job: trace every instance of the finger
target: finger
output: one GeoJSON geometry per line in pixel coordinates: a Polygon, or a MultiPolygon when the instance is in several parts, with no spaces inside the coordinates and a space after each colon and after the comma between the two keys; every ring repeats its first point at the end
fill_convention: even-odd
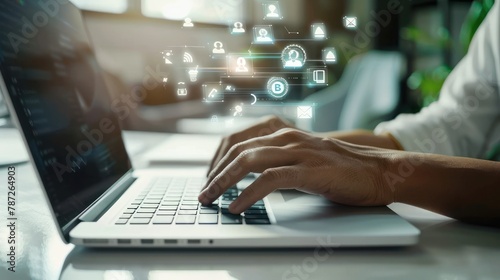
{"type": "Polygon", "coordinates": [[[277,137],[268,136],[266,136],[250,139],[232,146],[230,150],[226,154],[219,162],[209,175],[208,177],[207,184],[209,183],[220,173],[243,152],[249,150],[256,148],[263,147],[278,146],[285,146],[288,142],[284,139],[277,137]]]}
{"type": "Polygon", "coordinates": [[[205,205],[209,205],[224,193],[229,188],[233,186],[251,172],[260,173],[269,168],[289,165],[294,163],[296,159],[292,155],[292,154],[279,147],[264,147],[245,151],[234,160],[219,174],[209,183],[206,189],[201,192],[198,198],[201,203],[205,205]]]}
{"type": "Polygon", "coordinates": [[[209,168],[206,175],[208,178],[208,176],[213,168],[215,164],[216,160],[217,159],[224,144],[225,140],[224,138],[219,144],[217,149],[210,163],[209,168]]]}
{"type": "Polygon", "coordinates": [[[221,145],[212,161],[208,174],[210,174],[214,168],[219,162],[228,152],[232,146],[240,142],[257,137],[269,135],[282,128],[287,127],[287,125],[283,124],[281,120],[277,119],[272,119],[266,118],[266,119],[255,125],[251,127],[234,134],[226,138],[221,145]],[[280,123],[282,125],[277,125],[276,123],[280,123]]]}
{"type": "Polygon", "coordinates": [[[239,214],[241,213],[253,205],[258,201],[261,200],[272,192],[278,189],[288,189],[297,188],[300,186],[298,180],[298,172],[295,168],[287,166],[265,170],[251,185],[247,187],[229,207],[229,211],[234,214],[239,214]]]}

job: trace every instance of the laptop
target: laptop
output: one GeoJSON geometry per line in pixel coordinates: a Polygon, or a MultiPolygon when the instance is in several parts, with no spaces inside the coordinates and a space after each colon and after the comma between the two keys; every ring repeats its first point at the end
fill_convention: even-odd
{"type": "MultiPolygon", "coordinates": [[[[201,176],[190,176],[189,170],[180,171],[164,170],[163,176],[140,175],[133,169],[124,144],[117,114],[104,83],[78,8],[64,1],[1,1],[0,6],[0,66],[1,72],[0,89],[4,93],[14,120],[21,131],[46,200],[62,238],[68,243],[91,247],[149,248],[153,247],[190,248],[255,248],[312,247],[407,246],[417,243],[420,231],[386,207],[359,208],[336,205],[323,198],[294,191],[276,191],[241,215],[230,215],[226,207],[255,177],[250,175],[228,191],[211,206],[202,207],[196,199],[205,179],[201,176]]],[[[279,18],[278,2],[274,1],[266,16],[273,20],[279,18]]],[[[270,29],[266,27],[256,31],[261,41],[269,44],[270,29]]],[[[197,24],[196,20],[187,20],[183,23],[189,28],[197,24]]],[[[315,30],[314,36],[323,36],[320,24],[315,30]]],[[[237,67],[248,68],[241,60],[237,67]]],[[[288,64],[293,68],[299,65],[296,61],[288,64]]],[[[233,28],[242,29],[240,23],[233,28]]]]}

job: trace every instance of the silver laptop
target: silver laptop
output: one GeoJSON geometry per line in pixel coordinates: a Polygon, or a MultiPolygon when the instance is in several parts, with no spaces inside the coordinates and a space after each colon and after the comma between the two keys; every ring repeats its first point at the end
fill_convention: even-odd
{"type": "MultiPolygon", "coordinates": [[[[14,119],[21,130],[46,199],[62,237],[66,242],[91,247],[169,247],[184,248],[305,247],[328,246],[403,246],[416,244],[420,232],[386,207],[359,208],[335,205],[322,198],[293,191],[280,191],[273,193],[241,215],[231,215],[226,208],[253,179],[251,175],[229,190],[211,206],[203,207],[197,202],[197,196],[204,181],[204,177],[180,176],[165,169],[164,177],[136,176],[125,149],[118,118],[104,84],[78,8],[60,1],[48,1],[51,5],[41,7],[37,1],[1,1],[0,6],[0,67],[1,71],[0,88],[4,93],[14,119]]],[[[269,10],[273,19],[279,10],[275,6],[269,10]]]]}

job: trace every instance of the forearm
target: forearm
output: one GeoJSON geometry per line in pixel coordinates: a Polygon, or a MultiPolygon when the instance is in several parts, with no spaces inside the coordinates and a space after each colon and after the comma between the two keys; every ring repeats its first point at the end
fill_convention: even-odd
{"type": "Polygon", "coordinates": [[[395,201],[409,204],[464,221],[469,222],[490,225],[500,226],[500,163],[473,159],[449,157],[445,156],[411,153],[396,153],[392,158],[387,171],[383,176],[384,182],[390,186],[395,193],[395,201]]]}
{"type": "Polygon", "coordinates": [[[390,134],[378,135],[372,134],[374,133],[370,131],[360,130],[354,130],[356,131],[320,133],[317,136],[332,138],[353,144],[374,147],[386,149],[399,150],[403,150],[399,142],[390,134]]]}

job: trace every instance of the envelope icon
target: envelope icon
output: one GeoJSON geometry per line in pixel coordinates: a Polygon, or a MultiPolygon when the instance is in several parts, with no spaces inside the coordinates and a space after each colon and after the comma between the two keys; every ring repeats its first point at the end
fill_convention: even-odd
{"type": "Polygon", "coordinates": [[[312,119],[313,117],[313,107],[311,106],[299,106],[297,109],[297,118],[300,119],[312,119]]]}
{"type": "Polygon", "coordinates": [[[357,26],[357,18],[355,17],[344,17],[344,24],[346,28],[356,28],[357,26]]]}

